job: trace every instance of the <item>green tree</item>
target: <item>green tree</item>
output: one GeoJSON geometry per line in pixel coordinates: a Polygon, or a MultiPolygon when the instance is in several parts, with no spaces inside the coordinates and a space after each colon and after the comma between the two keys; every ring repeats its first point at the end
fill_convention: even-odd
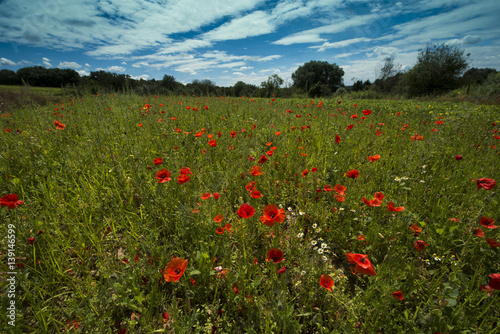
{"type": "Polygon", "coordinates": [[[263,94],[265,97],[269,97],[274,94],[275,95],[277,95],[279,91],[280,86],[284,84],[284,80],[276,74],[272,74],[274,75],[269,76],[267,80],[261,83],[261,87],[263,90],[263,94]]]}
{"type": "Polygon", "coordinates": [[[417,64],[405,74],[405,79],[408,86],[410,95],[415,95],[438,94],[457,88],[459,76],[467,69],[469,54],[464,55],[464,50],[460,49],[456,46],[441,44],[427,44],[426,48],[420,51],[417,60],[417,64]]]}
{"type": "Polygon", "coordinates": [[[314,88],[314,93],[319,92],[326,92],[327,88],[331,92],[336,91],[339,87],[343,86],[343,78],[344,72],[342,68],[335,64],[331,64],[325,61],[311,61],[301,66],[291,75],[294,82],[294,86],[303,90],[304,91],[309,93],[314,88]]]}

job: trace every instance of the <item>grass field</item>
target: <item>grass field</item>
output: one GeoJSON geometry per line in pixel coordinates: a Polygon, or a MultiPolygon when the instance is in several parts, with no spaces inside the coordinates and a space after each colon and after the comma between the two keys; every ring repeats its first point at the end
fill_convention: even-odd
{"type": "Polygon", "coordinates": [[[500,107],[469,104],[376,100],[313,100],[115,95],[87,96],[39,107],[33,104],[1,113],[0,194],[4,207],[0,208],[2,257],[2,326],[13,333],[214,333],[498,333],[500,275],[498,222],[500,218],[498,189],[494,183],[500,179],[500,107]]]}

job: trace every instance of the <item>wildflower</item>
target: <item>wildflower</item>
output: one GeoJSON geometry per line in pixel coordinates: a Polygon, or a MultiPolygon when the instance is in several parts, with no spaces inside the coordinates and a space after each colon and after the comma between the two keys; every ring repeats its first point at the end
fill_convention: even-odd
{"type": "Polygon", "coordinates": [[[275,248],[271,248],[267,253],[266,261],[268,262],[277,263],[275,264],[282,262],[284,259],[283,252],[280,250],[275,248]]]}
{"type": "Polygon", "coordinates": [[[421,251],[422,250],[427,246],[430,246],[427,244],[422,240],[417,240],[413,245],[416,250],[417,248],[417,251],[421,251]]]}
{"type": "Polygon", "coordinates": [[[157,165],[162,164],[162,159],[160,156],[159,158],[155,158],[153,162],[154,162],[154,165],[157,165]]]}
{"type": "Polygon", "coordinates": [[[286,266],[282,267],[279,271],[278,269],[278,273],[279,275],[284,273],[286,271],[287,267],[286,266]]]}
{"type": "Polygon", "coordinates": [[[265,155],[261,155],[260,159],[258,161],[259,164],[264,164],[268,159],[265,155]]]}
{"type": "Polygon", "coordinates": [[[5,207],[6,205],[8,209],[12,209],[22,204],[24,204],[24,202],[18,199],[18,195],[16,194],[9,194],[0,198],[0,206],[5,207]]]}
{"type": "Polygon", "coordinates": [[[414,134],[416,135],[410,137],[412,141],[421,141],[423,138],[423,136],[418,134],[414,134]]]}
{"type": "Polygon", "coordinates": [[[271,204],[266,206],[263,210],[263,216],[260,217],[261,222],[266,225],[270,227],[274,226],[275,223],[282,223],[285,219],[285,210],[283,209],[278,209],[277,205],[271,204]]]}
{"type": "Polygon", "coordinates": [[[323,254],[324,250],[325,249],[319,248],[318,251],[319,254],[323,254]]]}
{"type": "Polygon", "coordinates": [[[494,239],[489,238],[491,239],[486,239],[487,243],[492,247],[500,247],[500,243],[498,242],[494,239]]]}
{"type": "Polygon", "coordinates": [[[253,216],[255,212],[254,208],[250,205],[245,203],[243,203],[237,211],[238,216],[241,218],[249,218],[253,216]]]}
{"type": "Polygon", "coordinates": [[[339,135],[336,135],[335,138],[335,143],[338,144],[341,142],[341,139],[339,135]]]}
{"type": "Polygon", "coordinates": [[[310,242],[312,243],[311,244],[314,246],[318,243],[316,242],[318,241],[314,240],[310,242]]]}
{"type": "Polygon", "coordinates": [[[202,200],[206,200],[212,197],[212,194],[210,193],[203,193],[201,196],[202,200]]]}
{"type": "Polygon", "coordinates": [[[219,227],[216,229],[216,233],[220,235],[222,235],[224,233],[224,229],[223,227],[219,227]]]}
{"type": "Polygon", "coordinates": [[[389,202],[388,205],[388,210],[394,212],[400,212],[405,210],[405,208],[403,207],[394,207],[395,203],[393,202],[389,202]]]}
{"type": "Polygon", "coordinates": [[[178,184],[180,185],[185,183],[189,181],[190,179],[190,177],[188,175],[184,174],[180,174],[177,179],[178,184]]]}
{"type": "Polygon", "coordinates": [[[216,215],[214,218],[214,221],[218,223],[220,223],[223,219],[224,218],[223,215],[219,214],[220,215],[216,215]]]}
{"type": "Polygon", "coordinates": [[[332,287],[334,286],[334,282],[331,276],[330,276],[326,274],[322,274],[319,281],[319,284],[326,289],[331,292],[332,292],[332,287]]]}
{"type": "Polygon", "coordinates": [[[253,177],[254,176],[262,175],[263,173],[260,166],[253,166],[250,171],[250,173],[253,177]]]}
{"type": "Polygon", "coordinates": [[[478,237],[484,237],[484,231],[480,228],[476,229],[473,232],[474,235],[478,237]]]}
{"type": "Polygon", "coordinates": [[[455,158],[455,160],[459,161],[457,160],[461,160],[464,158],[460,155],[456,155],[455,158]]]}
{"type": "Polygon", "coordinates": [[[403,300],[404,297],[400,289],[399,291],[393,292],[392,295],[394,297],[400,299],[398,300],[403,300]]]}
{"type": "Polygon", "coordinates": [[[488,276],[492,278],[491,279],[488,284],[491,288],[498,290],[500,290],[500,274],[498,273],[494,273],[496,274],[492,274],[488,276]]]}
{"type": "MultiPolygon", "coordinates": [[[[61,123],[57,120],[56,121],[55,119],[54,124],[56,127],[56,129],[62,130],[64,129],[66,125],[61,123]]],[[[143,124],[139,125],[142,126],[142,125],[143,124]]]]}
{"type": "Polygon", "coordinates": [[[298,238],[302,238],[304,235],[304,233],[300,232],[302,233],[297,234],[296,238],[297,237],[298,238]]]}
{"type": "Polygon", "coordinates": [[[380,159],[381,156],[379,154],[375,154],[377,155],[369,156],[366,158],[371,162],[373,162],[379,159],[380,159]]]}
{"type": "Polygon", "coordinates": [[[368,116],[369,115],[370,115],[372,111],[368,109],[363,111],[362,111],[364,115],[368,116]]]}
{"type": "Polygon", "coordinates": [[[486,178],[482,178],[480,179],[475,179],[471,181],[477,181],[477,189],[484,188],[485,190],[489,190],[493,189],[496,185],[496,181],[494,179],[486,178]]]}
{"type": "Polygon", "coordinates": [[[177,258],[175,255],[173,258],[167,265],[163,272],[166,282],[173,282],[178,281],[183,274],[185,270],[187,267],[188,261],[182,258],[177,258]]]}
{"type": "Polygon", "coordinates": [[[495,229],[499,226],[494,225],[495,222],[496,221],[491,218],[489,218],[482,216],[480,220],[480,224],[485,227],[489,229],[495,229]]]}
{"type": "Polygon", "coordinates": [[[193,175],[193,174],[190,169],[189,167],[183,167],[182,169],[181,167],[180,174],[187,174],[185,175],[189,174],[193,175]]]}
{"type": "Polygon", "coordinates": [[[214,199],[218,200],[216,199],[220,198],[220,193],[216,192],[214,192],[213,195],[214,199]]]}
{"type": "Polygon", "coordinates": [[[349,178],[357,178],[359,176],[359,172],[356,170],[351,170],[347,172],[346,175],[349,178]]]}
{"type": "MultiPolygon", "coordinates": [[[[347,188],[345,186],[338,184],[336,184],[333,189],[340,195],[342,196],[346,196],[345,191],[347,188]]],[[[326,186],[325,187],[326,189],[326,186]]]]}
{"type": "Polygon", "coordinates": [[[423,229],[416,224],[412,224],[409,228],[413,231],[414,231],[414,235],[416,236],[420,235],[419,234],[422,230],[423,229]]]}
{"type": "Polygon", "coordinates": [[[364,254],[348,253],[346,253],[346,255],[348,262],[352,264],[356,264],[354,271],[361,274],[365,274],[371,276],[377,275],[376,274],[376,273],[371,262],[368,260],[368,256],[364,254]]]}
{"type": "Polygon", "coordinates": [[[256,190],[255,190],[250,193],[252,198],[259,198],[263,197],[263,196],[260,191],[256,190]]]}
{"type": "Polygon", "coordinates": [[[208,143],[211,147],[215,147],[217,145],[216,140],[213,139],[208,142],[208,143]]]}

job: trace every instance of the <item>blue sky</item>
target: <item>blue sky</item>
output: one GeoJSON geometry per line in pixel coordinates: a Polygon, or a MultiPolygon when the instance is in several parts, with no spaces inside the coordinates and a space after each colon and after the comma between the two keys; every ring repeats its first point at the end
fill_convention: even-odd
{"type": "Polygon", "coordinates": [[[353,78],[374,81],[387,56],[393,56],[404,71],[415,64],[419,50],[431,42],[457,45],[471,55],[471,66],[479,68],[488,67],[500,70],[500,0],[467,1],[463,0],[368,1],[360,0],[291,0],[273,1],[251,0],[152,0],[146,1],[114,0],[4,0],[0,2],[0,68],[16,70],[22,67],[40,65],[49,68],[73,68],[83,76],[100,69],[121,74],[128,74],[135,78],[160,79],[166,74],[173,75],[179,82],[188,83],[196,79],[209,79],[221,86],[231,86],[240,81],[258,85],[272,74],[278,74],[288,85],[292,84],[291,75],[299,66],[311,60],[334,62],[345,70],[344,83],[351,86],[353,78]]]}

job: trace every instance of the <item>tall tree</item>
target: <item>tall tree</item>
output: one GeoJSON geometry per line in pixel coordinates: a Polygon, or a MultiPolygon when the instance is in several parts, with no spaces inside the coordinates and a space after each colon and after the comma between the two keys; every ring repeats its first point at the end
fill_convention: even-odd
{"type": "Polygon", "coordinates": [[[417,60],[417,64],[405,74],[409,90],[410,95],[418,95],[442,93],[448,91],[457,87],[459,77],[468,68],[468,61],[470,54],[464,55],[464,50],[452,45],[440,44],[427,44],[426,48],[420,51],[417,60]]]}
{"type": "Polygon", "coordinates": [[[323,91],[327,88],[332,92],[336,91],[339,87],[343,86],[343,79],[344,71],[336,64],[331,64],[325,61],[311,61],[301,66],[291,75],[294,82],[294,86],[308,92],[312,89],[323,91]],[[319,89],[323,86],[323,89],[319,89]]]}

